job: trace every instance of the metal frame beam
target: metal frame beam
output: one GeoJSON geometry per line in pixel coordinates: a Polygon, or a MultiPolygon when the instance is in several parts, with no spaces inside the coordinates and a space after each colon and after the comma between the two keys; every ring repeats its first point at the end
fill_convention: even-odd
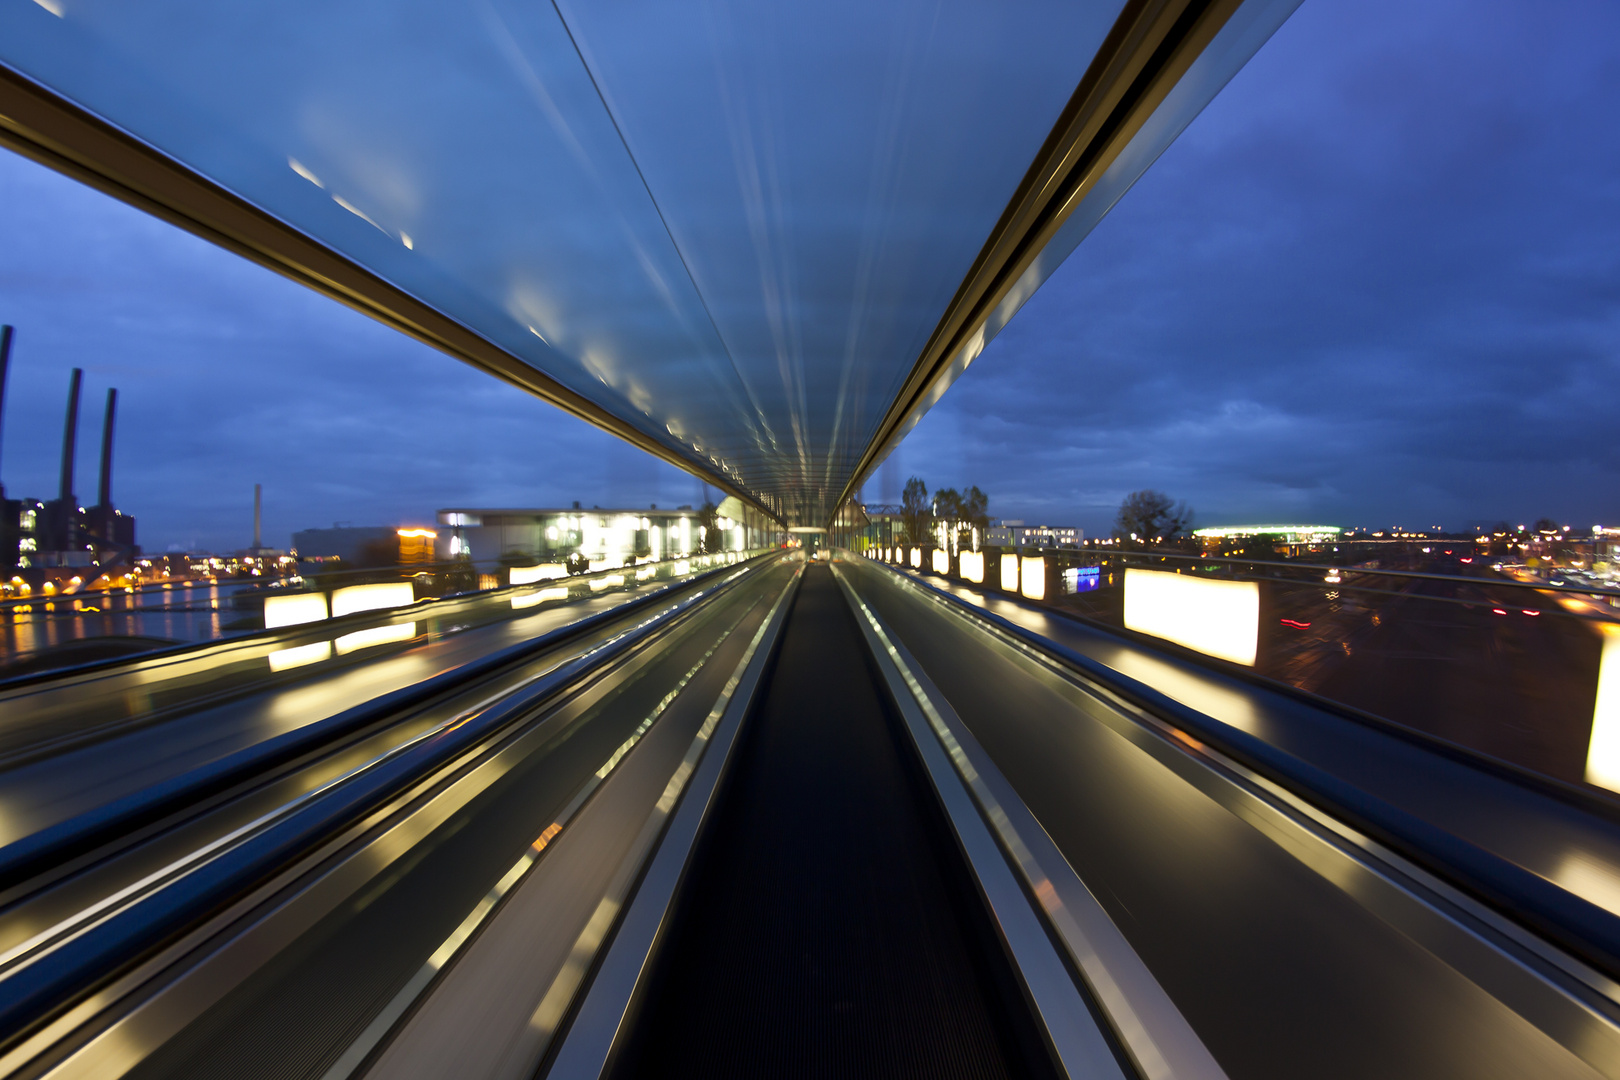
{"type": "Polygon", "coordinates": [[[835,505],[829,523],[919,415],[939,380],[948,376],[952,359],[980,329],[1072,213],[1241,4],[1243,0],[1130,0],[1059,118],[883,418],[835,505]]]}

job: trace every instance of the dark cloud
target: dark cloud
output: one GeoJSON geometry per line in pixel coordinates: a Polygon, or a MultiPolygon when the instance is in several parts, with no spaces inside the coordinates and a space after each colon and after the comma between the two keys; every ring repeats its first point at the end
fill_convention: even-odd
{"type": "Polygon", "coordinates": [[[1280,517],[1387,523],[1548,514],[1581,523],[1620,518],[1620,449],[1609,418],[1620,395],[1620,146],[1611,117],[1620,93],[1620,10],[1606,4],[1400,4],[1310,0],[1121,202],[907,441],[902,459],[942,483],[976,482],[990,490],[1001,513],[1105,526],[1124,491],[1152,485],[1191,499],[1207,522],[1280,517]]]}

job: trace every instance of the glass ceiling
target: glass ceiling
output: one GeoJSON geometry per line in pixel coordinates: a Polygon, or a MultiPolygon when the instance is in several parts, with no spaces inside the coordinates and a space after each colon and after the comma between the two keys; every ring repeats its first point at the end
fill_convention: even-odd
{"type": "Polygon", "coordinates": [[[1120,11],[1118,2],[854,0],[788,5],[722,0],[694,4],[387,0],[291,0],[271,6],[171,0],[41,0],[0,4],[0,61],[138,137],[454,319],[797,524],[821,524],[1120,11]]]}

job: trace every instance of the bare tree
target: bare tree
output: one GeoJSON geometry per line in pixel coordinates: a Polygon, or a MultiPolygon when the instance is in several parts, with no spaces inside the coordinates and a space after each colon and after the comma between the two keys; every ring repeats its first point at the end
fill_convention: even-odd
{"type": "Polygon", "coordinates": [[[1163,492],[1147,489],[1130,493],[1122,502],[1116,518],[1114,535],[1122,541],[1146,545],[1171,539],[1189,530],[1193,521],[1193,511],[1184,500],[1179,505],[1163,492]]]}
{"type": "Polygon", "coordinates": [[[908,479],[903,492],[901,518],[905,528],[907,541],[911,544],[920,546],[925,543],[932,529],[933,513],[926,485],[921,478],[914,476],[908,479]]]}
{"type": "Polygon", "coordinates": [[[967,488],[962,494],[963,518],[969,525],[982,531],[988,528],[989,521],[988,510],[988,496],[975,485],[967,488]]]}
{"type": "Polygon", "coordinates": [[[711,553],[723,550],[723,536],[718,527],[718,507],[712,502],[705,502],[697,512],[697,518],[700,528],[701,542],[701,551],[711,553]]]}

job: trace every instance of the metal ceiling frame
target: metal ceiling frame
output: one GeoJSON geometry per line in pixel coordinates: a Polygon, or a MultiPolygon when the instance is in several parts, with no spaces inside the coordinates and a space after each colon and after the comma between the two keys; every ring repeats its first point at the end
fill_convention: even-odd
{"type": "Polygon", "coordinates": [[[755,508],[782,525],[780,516],[718,473],[710,471],[403,290],[285,222],[226,190],[159,150],[0,63],[0,144],[300,283],[504,381],[671,464],[755,508]]]}
{"type": "Polygon", "coordinates": [[[862,455],[830,515],[829,523],[927,406],[934,386],[949,374],[952,360],[981,328],[1111,164],[1119,156],[1244,0],[1129,0],[945,312],[862,455]]]}

